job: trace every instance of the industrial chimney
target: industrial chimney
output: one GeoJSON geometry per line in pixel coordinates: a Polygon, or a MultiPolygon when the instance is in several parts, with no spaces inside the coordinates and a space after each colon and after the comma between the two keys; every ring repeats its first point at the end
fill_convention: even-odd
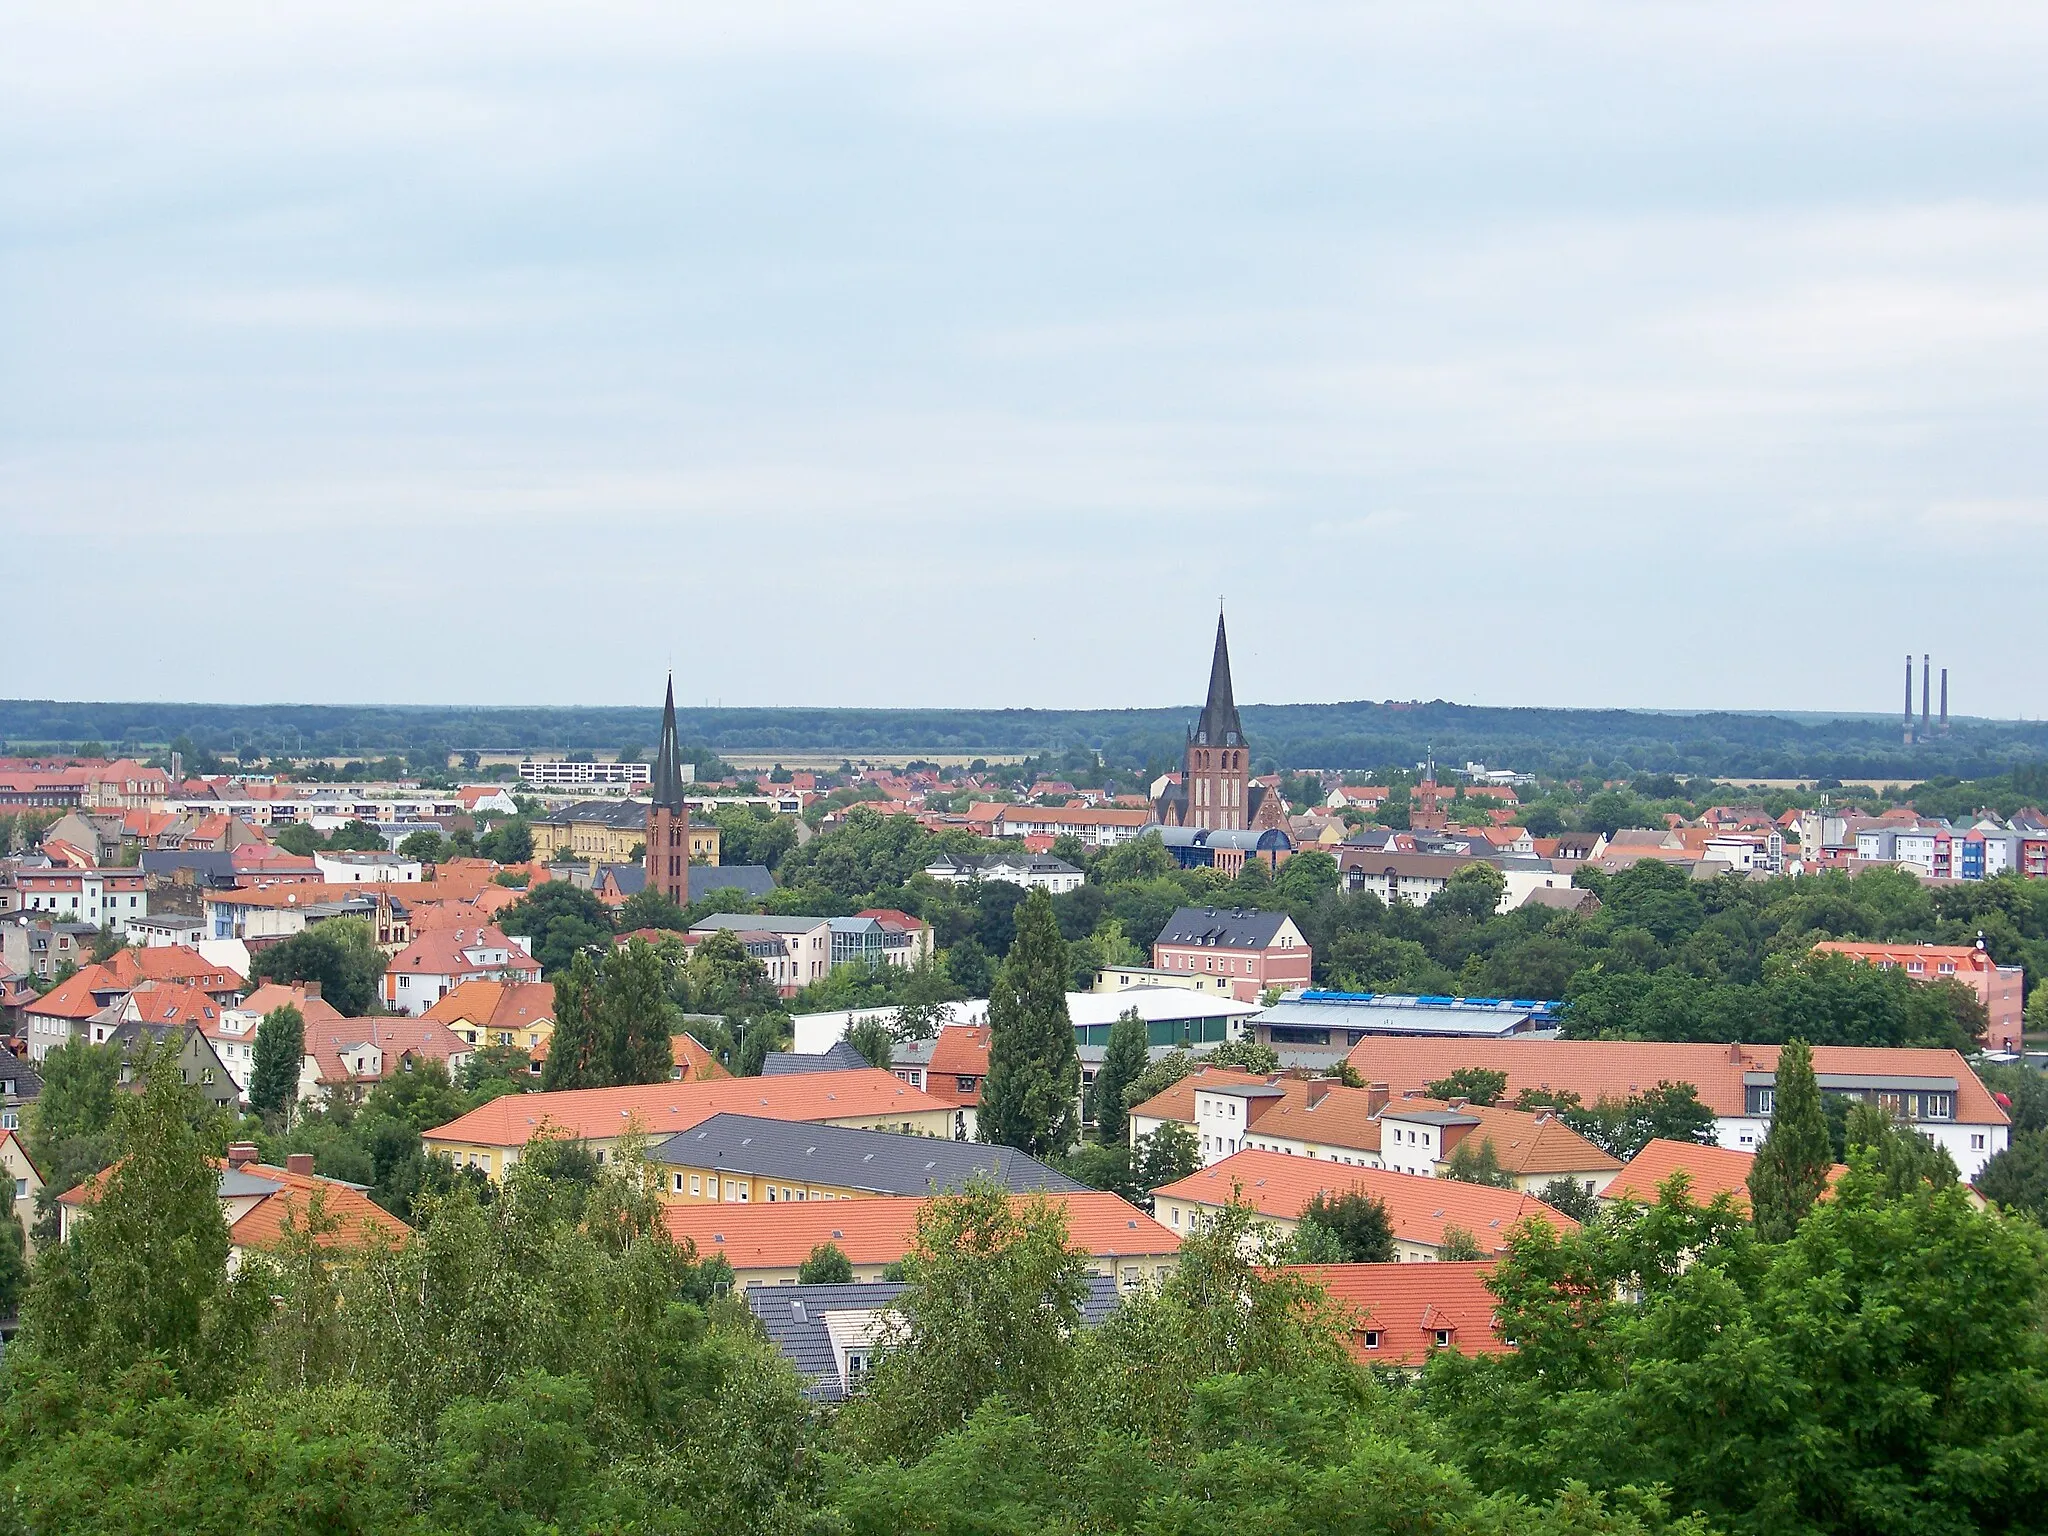
{"type": "Polygon", "coordinates": [[[1903,740],[1906,745],[1912,745],[1914,741],[1912,704],[1913,700],[1911,656],[1908,652],[1905,659],[1905,694],[1903,740]]]}
{"type": "Polygon", "coordinates": [[[1944,667],[1941,673],[1939,734],[1943,737],[1949,736],[1948,699],[1948,669],[1944,667]]]}
{"type": "Polygon", "coordinates": [[[1931,680],[1931,656],[1923,652],[1922,690],[1921,695],[1922,708],[1921,713],[1921,736],[1923,740],[1931,738],[1930,684],[1931,680]]]}

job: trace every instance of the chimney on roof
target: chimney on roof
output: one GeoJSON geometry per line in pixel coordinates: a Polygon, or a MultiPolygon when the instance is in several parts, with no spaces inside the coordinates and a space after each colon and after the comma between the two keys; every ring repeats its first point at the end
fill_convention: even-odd
{"type": "Polygon", "coordinates": [[[322,983],[317,980],[309,980],[300,984],[298,989],[302,997],[308,1000],[319,1000],[322,995],[322,983]]]}
{"type": "Polygon", "coordinates": [[[295,1175],[310,1177],[314,1174],[314,1155],[309,1153],[289,1153],[286,1159],[286,1171],[295,1175]]]}
{"type": "Polygon", "coordinates": [[[255,1162],[259,1155],[259,1148],[252,1142],[236,1142],[227,1147],[227,1159],[231,1168],[239,1168],[255,1162]]]}
{"type": "Polygon", "coordinates": [[[1375,1082],[1368,1085],[1367,1111],[1369,1116],[1375,1116],[1385,1108],[1390,1098],[1389,1084],[1383,1082],[1375,1082]]]}
{"type": "Polygon", "coordinates": [[[1307,1084],[1306,1095],[1307,1107],[1313,1108],[1326,1098],[1333,1084],[1329,1079],[1314,1079],[1307,1084]]]}

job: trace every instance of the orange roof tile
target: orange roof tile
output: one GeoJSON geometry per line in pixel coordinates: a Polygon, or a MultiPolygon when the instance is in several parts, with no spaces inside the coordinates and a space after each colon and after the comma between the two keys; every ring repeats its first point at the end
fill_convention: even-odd
{"type": "Polygon", "coordinates": [[[323,1218],[340,1223],[335,1231],[321,1240],[322,1248],[353,1248],[376,1242],[397,1248],[411,1231],[410,1226],[377,1205],[362,1191],[342,1182],[313,1175],[301,1175],[270,1165],[246,1164],[239,1171],[283,1186],[277,1193],[263,1199],[230,1226],[231,1243],[242,1250],[273,1251],[283,1242],[288,1212],[298,1229],[304,1231],[314,1193],[320,1193],[323,1218]]]}
{"type": "Polygon", "coordinates": [[[1422,1365],[1436,1349],[1449,1347],[1469,1356],[1508,1354],[1513,1348],[1501,1337],[1495,1322],[1497,1301],[1485,1285],[1495,1261],[1353,1264],[1293,1267],[1288,1271],[1321,1286],[1328,1298],[1352,1314],[1346,1344],[1361,1364],[1404,1368],[1422,1365]],[[1437,1341],[1447,1331],[1447,1344],[1437,1341]]]}
{"type": "Polygon", "coordinates": [[[130,946],[118,950],[106,966],[114,980],[132,987],[146,980],[182,980],[213,993],[240,992],[247,984],[246,980],[232,971],[208,961],[197,951],[180,945],[138,948],[130,946]]]}
{"type": "MultiPolygon", "coordinates": [[[[888,1264],[909,1252],[924,1197],[879,1196],[859,1199],[747,1204],[731,1203],[676,1204],[664,1207],[663,1216],[672,1238],[693,1242],[700,1258],[722,1253],[739,1272],[798,1267],[819,1244],[833,1243],[856,1265],[888,1264]]],[[[1043,1196],[1066,1209],[1069,1245],[1097,1259],[1167,1255],[1177,1252],[1180,1240],[1174,1232],[1116,1195],[1092,1191],[1043,1196]]]]}
{"type": "Polygon", "coordinates": [[[681,1071],[677,1080],[693,1082],[731,1078],[732,1074],[717,1060],[705,1046],[692,1035],[686,1032],[673,1035],[671,1039],[673,1066],[681,1071]]]}
{"type": "Polygon", "coordinates": [[[22,1010],[33,1016],[79,1020],[91,1018],[102,1006],[93,997],[94,991],[122,990],[102,965],[93,964],[85,967],[22,1010]]]}
{"type": "Polygon", "coordinates": [[[889,1073],[872,1069],[811,1073],[513,1095],[493,1101],[423,1135],[430,1142],[517,1148],[544,1131],[586,1139],[612,1139],[634,1126],[652,1138],[689,1129],[715,1114],[726,1112],[794,1121],[832,1121],[945,1110],[950,1107],[909,1087],[889,1073]]]}
{"type": "Polygon", "coordinates": [[[1513,1229],[1526,1219],[1545,1221],[1566,1233],[1578,1230],[1578,1224],[1532,1196],[1513,1191],[1443,1179],[1360,1167],[1260,1150],[1244,1150],[1154,1192],[1156,1199],[1177,1199],[1219,1209],[1228,1204],[1234,1192],[1259,1214],[1281,1220],[1296,1220],[1313,1195],[1359,1190],[1385,1203],[1396,1238],[1428,1247],[1441,1247],[1446,1228],[1459,1227],[1473,1234],[1484,1252],[1502,1252],[1513,1229]]]}
{"type": "MultiPolygon", "coordinates": [[[[1750,1209],[1747,1181],[1755,1155],[1738,1150],[1659,1138],[1649,1141],[1602,1191],[1602,1199],[1615,1200],[1626,1198],[1646,1204],[1657,1202],[1662,1186],[1676,1174],[1685,1174],[1691,1199],[1705,1205],[1722,1193],[1730,1194],[1741,1211],[1750,1209]]],[[[1830,1185],[1848,1170],[1838,1163],[1829,1172],[1830,1185]]]]}

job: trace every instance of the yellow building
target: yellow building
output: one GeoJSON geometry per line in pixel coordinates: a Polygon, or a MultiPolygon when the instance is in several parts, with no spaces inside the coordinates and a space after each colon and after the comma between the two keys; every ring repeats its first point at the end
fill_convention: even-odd
{"type": "Polygon", "coordinates": [[[512,1045],[537,1058],[553,1034],[554,990],[550,983],[473,980],[459,983],[422,1015],[446,1026],[464,1042],[477,1050],[512,1045]]]}
{"type": "MultiPolygon", "coordinates": [[[[529,823],[536,855],[544,858],[552,855],[595,864],[638,864],[644,851],[648,806],[641,800],[583,802],[532,816],[529,823]]],[[[693,821],[688,829],[690,861],[694,864],[718,864],[721,834],[715,823],[700,825],[693,821]]]]}
{"type": "Polygon", "coordinates": [[[425,1149],[498,1179],[536,1137],[576,1138],[586,1143],[603,1163],[625,1137],[639,1137],[650,1149],[722,1112],[776,1120],[848,1126],[938,1138],[952,1135],[953,1107],[912,1088],[890,1073],[870,1068],[854,1071],[800,1073],[774,1077],[727,1078],[503,1096],[423,1135],[425,1149]]]}

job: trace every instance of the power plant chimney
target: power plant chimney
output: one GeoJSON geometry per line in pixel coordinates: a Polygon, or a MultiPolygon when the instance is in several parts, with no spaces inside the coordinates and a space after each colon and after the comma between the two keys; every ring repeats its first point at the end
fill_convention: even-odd
{"type": "Polygon", "coordinates": [[[1903,740],[1906,745],[1912,745],[1914,740],[1912,704],[1913,698],[1911,656],[1908,652],[1905,659],[1905,695],[1903,740]]]}
{"type": "Polygon", "coordinates": [[[1930,683],[1931,679],[1931,656],[1923,652],[1921,730],[1921,736],[1923,740],[1931,738],[1930,683]]]}
{"type": "Polygon", "coordinates": [[[1945,666],[1941,671],[1940,698],[1940,711],[1939,732],[1941,736],[1947,737],[1949,733],[1948,702],[1948,670],[1945,666]]]}

